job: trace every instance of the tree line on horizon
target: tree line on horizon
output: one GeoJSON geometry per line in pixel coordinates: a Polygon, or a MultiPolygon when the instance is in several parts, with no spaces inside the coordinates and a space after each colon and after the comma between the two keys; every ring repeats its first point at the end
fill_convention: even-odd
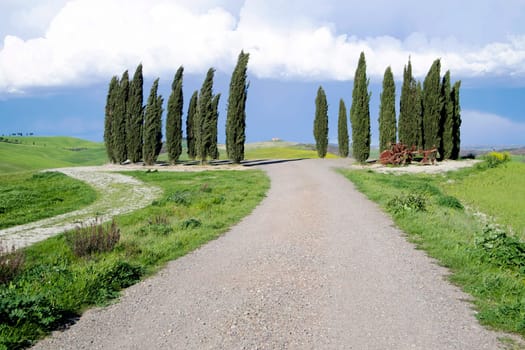
{"type": "MultiPolygon", "coordinates": [[[[384,74],[379,112],[379,147],[380,153],[398,142],[421,149],[431,149],[435,147],[438,151],[440,159],[459,159],[461,115],[459,92],[461,80],[451,85],[450,70],[441,78],[440,74],[441,64],[440,59],[436,59],[431,66],[422,84],[416,81],[412,75],[411,58],[404,68],[404,72],[400,100],[399,120],[396,120],[395,99],[395,84],[391,66],[387,67],[384,74]]],[[[352,155],[358,162],[364,162],[369,158],[371,136],[369,103],[371,94],[368,90],[369,80],[366,75],[366,65],[365,54],[361,52],[354,79],[350,117],[352,132],[352,155]]],[[[322,86],[319,86],[315,102],[314,134],[318,156],[324,159],[328,143],[328,120],[326,96],[322,86]]],[[[349,138],[345,103],[340,98],[338,124],[339,155],[346,158],[349,154],[349,138]]]]}
{"type": "MultiPolygon", "coordinates": [[[[105,110],[104,138],[107,155],[111,163],[121,164],[127,161],[134,163],[142,161],[148,165],[153,165],[157,160],[163,145],[162,123],[163,105],[163,97],[158,94],[159,78],[153,82],[146,105],[143,105],[143,83],[142,64],[139,64],[131,81],[127,70],[120,77],[114,75],[109,84],[105,110]]],[[[209,158],[214,160],[219,158],[217,139],[218,107],[221,94],[213,94],[214,68],[209,68],[200,91],[194,91],[191,97],[186,117],[186,140],[188,157],[193,160],[198,159],[203,163],[209,158]]],[[[240,163],[244,158],[244,153],[246,118],[245,108],[248,88],[247,77],[247,66],[250,54],[241,52],[231,78],[227,109],[226,134],[226,148],[228,157],[235,163],[240,163]]],[[[168,100],[165,133],[165,144],[170,164],[176,164],[183,151],[183,77],[184,69],[181,65],[175,74],[171,87],[171,93],[168,100]]]]}

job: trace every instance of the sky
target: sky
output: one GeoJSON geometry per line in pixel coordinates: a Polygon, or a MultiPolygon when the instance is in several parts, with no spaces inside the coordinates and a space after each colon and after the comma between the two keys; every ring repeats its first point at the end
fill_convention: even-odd
{"type": "Polygon", "coordinates": [[[275,137],[288,141],[313,142],[314,99],[319,85],[326,90],[329,106],[329,142],[337,143],[337,116],[340,98],[350,109],[354,74],[360,52],[365,52],[371,95],[370,107],[373,145],[378,143],[377,121],[383,73],[391,65],[396,82],[396,94],[399,101],[403,68],[410,57],[415,78],[422,81],[435,58],[441,58],[442,74],[450,69],[452,81],[461,80],[462,146],[518,146],[525,144],[525,0],[441,0],[438,4],[415,0],[322,0],[0,0],[0,135],[20,132],[41,135],[66,135],[102,141],[105,99],[110,78],[129,70],[131,75],[140,62],[144,67],[146,98],[154,78],[160,77],[160,92],[167,102],[174,73],[181,64],[185,69],[184,83],[185,111],[192,92],[199,89],[209,67],[216,68],[214,91],[222,94],[219,110],[219,141],[223,142],[229,80],[240,50],[250,53],[248,72],[250,84],[247,105],[247,142],[265,141],[275,137]]]}

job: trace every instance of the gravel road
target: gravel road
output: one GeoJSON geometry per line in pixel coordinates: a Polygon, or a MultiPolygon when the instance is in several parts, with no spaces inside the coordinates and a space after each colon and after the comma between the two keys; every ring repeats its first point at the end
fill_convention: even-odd
{"type": "Polygon", "coordinates": [[[161,189],[144,183],[132,177],[116,173],[105,172],[103,167],[77,167],[71,168],[50,169],[49,171],[59,171],[71,177],[85,182],[97,190],[99,198],[93,203],[85,208],[34,222],[5,229],[0,231],[0,242],[7,247],[14,246],[18,248],[24,247],[58,234],[75,228],[82,224],[89,224],[96,221],[103,222],[110,220],[114,216],[130,212],[147,206],[162,193],[161,189]]]}
{"type": "Polygon", "coordinates": [[[108,307],[89,310],[68,330],[56,333],[36,345],[35,349],[401,349],[498,349],[501,334],[484,329],[476,320],[467,295],[446,281],[447,270],[438,266],[422,252],[406,241],[404,234],[394,227],[392,221],[354,188],[351,183],[330,168],[349,164],[343,160],[307,160],[263,166],[273,181],[267,197],[254,212],[222,237],[169,264],[155,276],[127,289],[119,302],[108,307]]]}

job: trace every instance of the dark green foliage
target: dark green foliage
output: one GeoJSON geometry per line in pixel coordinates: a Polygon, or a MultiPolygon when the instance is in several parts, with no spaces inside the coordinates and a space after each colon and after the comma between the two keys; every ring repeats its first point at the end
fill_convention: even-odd
{"type": "Polygon", "coordinates": [[[235,163],[240,163],[244,158],[244,152],[246,121],[246,116],[245,107],[247,98],[248,86],[249,85],[246,81],[247,77],[247,66],[249,58],[249,54],[241,51],[238,58],[237,64],[232,74],[229,93],[227,110],[226,135],[226,145],[228,157],[235,163]]]}
{"type": "Polygon", "coordinates": [[[423,111],[423,146],[425,149],[429,149],[440,146],[441,138],[440,132],[442,104],[441,93],[440,64],[440,60],[436,59],[433,63],[423,83],[423,97],[422,101],[423,111]]]}
{"type": "Polygon", "coordinates": [[[159,79],[156,79],[153,84],[148,100],[145,112],[144,131],[144,141],[143,152],[144,162],[148,165],[152,165],[156,162],[162,146],[162,113],[163,111],[162,106],[163,100],[161,96],[157,96],[159,79]]]}
{"type": "Polygon", "coordinates": [[[104,141],[108,158],[114,164],[116,161],[113,150],[114,150],[113,143],[114,142],[113,135],[113,129],[114,119],[117,101],[118,100],[119,80],[117,76],[113,76],[109,85],[105,109],[104,141]]]}
{"type": "Polygon", "coordinates": [[[348,157],[349,153],[349,143],[348,124],[347,120],[346,107],[343,99],[340,99],[339,107],[338,124],[338,141],[339,155],[344,158],[348,157]]]}
{"type": "Polygon", "coordinates": [[[195,121],[197,115],[198,101],[198,91],[195,91],[191,97],[188,109],[186,124],[186,132],[187,150],[188,156],[192,161],[196,158],[195,135],[195,130],[196,126],[195,121]]]}
{"type": "Polygon", "coordinates": [[[420,92],[419,94],[420,87],[413,77],[412,74],[412,68],[410,59],[409,58],[408,65],[404,67],[403,82],[400,99],[400,107],[398,127],[398,141],[410,147],[412,146],[421,147],[421,111],[420,92]]]}
{"type": "Polygon", "coordinates": [[[193,218],[189,218],[191,219],[184,220],[181,224],[181,228],[185,230],[187,229],[191,229],[195,228],[200,227],[202,223],[201,222],[200,220],[193,218]]]}
{"type": "Polygon", "coordinates": [[[397,133],[395,109],[395,83],[391,67],[387,67],[384,74],[383,85],[383,90],[380,97],[379,126],[379,151],[381,152],[390,148],[390,146],[396,143],[396,137],[397,133]]]}
{"type": "Polygon", "coordinates": [[[352,103],[350,111],[350,117],[352,129],[352,152],[355,159],[360,162],[365,162],[370,154],[370,115],[369,108],[370,94],[368,90],[369,81],[366,75],[366,64],[364,52],[361,52],[354,79],[354,85],[352,95],[352,103]]]}
{"type": "Polygon", "coordinates": [[[167,149],[169,161],[174,165],[182,153],[182,125],[183,103],[183,68],[181,65],[176,73],[172,85],[172,91],[168,101],[166,128],[166,137],[167,149]]]}
{"type": "Polygon", "coordinates": [[[425,196],[419,193],[409,193],[405,194],[399,195],[393,197],[387,204],[387,208],[391,213],[396,214],[402,214],[408,212],[417,212],[426,211],[427,202],[425,196]]]}
{"type": "Polygon", "coordinates": [[[515,269],[525,274],[525,243],[512,236],[508,236],[504,230],[499,227],[491,225],[489,225],[484,228],[483,233],[476,241],[477,245],[485,251],[487,259],[493,264],[500,267],[515,269]]]}
{"type": "Polygon", "coordinates": [[[209,155],[210,147],[212,143],[212,131],[213,127],[212,124],[214,120],[213,101],[213,88],[214,68],[210,68],[202,85],[198,99],[198,106],[196,115],[194,128],[196,155],[201,161],[201,163],[204,163],[209,155]]]}
{"type": "Polygon", "coordinates": [[[321,85],[318,89],[317,94],[315,101],[315,105],[316,107],[315,111],[314,128],[314,135],[316,143],[316,147],[317,153],[320,158],[324,158],[326,156],[328,143],[328,106],[325,93],[321,85]]]}
{"type": "Polygon", "coordinates": [[[110,223],[112,224],[105,225],[98,223],[93,223],[89,225],[80,227],[66,234],[66,241],[77,258],[91,255],[95,253],[111,252],[120,239],[120,230],[114,220],[110,223]]]}
{"type": "Polygon", "coordinates": [[[143,144],[142,137],[144,118],[143,95],[143,83],[142,64],[139,64],[135,72],[133,79],[130,84],[129,89],[128,102],[127,106],[128,112],[128,124],[126,136],[127,138],[127,145],[128,159],[135,163],[138,162],[142,159],[142,154],[143,144]]]}
{"type": "Polygon", "coordinates": [[[463,205],[461,203],[456,197],[447,195],[440,195],[437,200],[437,204],[441,206],[450,208],[455,209],[464,209],[463,205]]]}
{"type": "Polygon", "coordinates": [[[218,125],[218,119],[219,115],[218,108],[219,103],[221,94],[219,93],[213,97],[212,102],[212,117],[210,125],[211,141],[208,153],[211,159],[215,160],[219,160],[218,139],[217,141],[218,133],[217,129],[218,125]]]}
{"type": "Polygon", "coordinates": [[[453,147],[454,118],[453,111],[454,113],[453,102],[451,92],[450,71],[447,71],[444,76],[442,81],[441,90],[441,98],[443,102],[441,112],[441,125],[440,127],[442,136],[440,146],[439,152],[443,159],[451,159],[452,155],[453,147]]]}
{"type": "Polygon", "coordinates": [[[113,149],[113,154],[116,162],[119,163],[123,162],[127,160],[126,131],[128,117],[127,110],[127,105],[129,90],[129,76],[127,70],[123,74],[119,84],[117,97],[115,105],[115,111],[112,125],[113,149]]]}
{"type": "Polygon", "coordinates": [[[453,120],[452,127],[453,129],[452,133],[453,145],[451,154],[450,159],[458,159],[460,151],[460,135],[461,117],[461,113],[459,92],[461,84],[461,81],[456,81],[452,89],[451,96],[453,108],[453,120]]]}
{"type": "Polygon", "coordinates": [[[414,124],[416,136],[417,143],[416,144],[419,149],[423,149],[423,101],[422,103],[423,97],[423,89],[421,84],[422,83],[418,81],[415,88],[414,97],[414,106],[415,104],[414,111],[415,111],[414,116],[415,124],[414,124]]]}

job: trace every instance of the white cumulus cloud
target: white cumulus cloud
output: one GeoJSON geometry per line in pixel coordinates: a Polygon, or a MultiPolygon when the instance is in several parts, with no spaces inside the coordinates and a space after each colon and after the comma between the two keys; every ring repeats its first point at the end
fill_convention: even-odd
{"type": "Polygon", "coordinates": [[[135,67],[141,61],[146,75],[155,76],[174,71],[179,65],[184,65],[188,73],[201,73],[211,66],[229,73],[241,48],[251,53],[250,71],[258,77],[310,80],[352,80],[360,51],[365,51],[369,76],[379,80],[388,64],[392,66],[396,79],[401,79],[403,67],[411,55],[415,75],[423,78],[434,59],[441,58],[443,69],[451,69],[454,77],[509,77],[519,79],[525,77],[525,35],[516,34],[493,42],[471,45],[463,44],[453,36],[431,37],[422,32],[413,32],[402,38],[389,34],[362,37],[337,31],[338,23],[315,18],[314,13],[332,16],[335,8],[334,1],[329,1],[327,6],[310,1],[291,1],[282,6],[274,6],[277,1],[245,0],[202,1],[178,0],[69,0],[53,18],[42,36],[27,39],[13,35],[6,36],[0,51],[0,92],[16,92],[35,87],[57,86],[77,84],[84,85],[98,81],[106,81],[110,76],[135,67]]]}

